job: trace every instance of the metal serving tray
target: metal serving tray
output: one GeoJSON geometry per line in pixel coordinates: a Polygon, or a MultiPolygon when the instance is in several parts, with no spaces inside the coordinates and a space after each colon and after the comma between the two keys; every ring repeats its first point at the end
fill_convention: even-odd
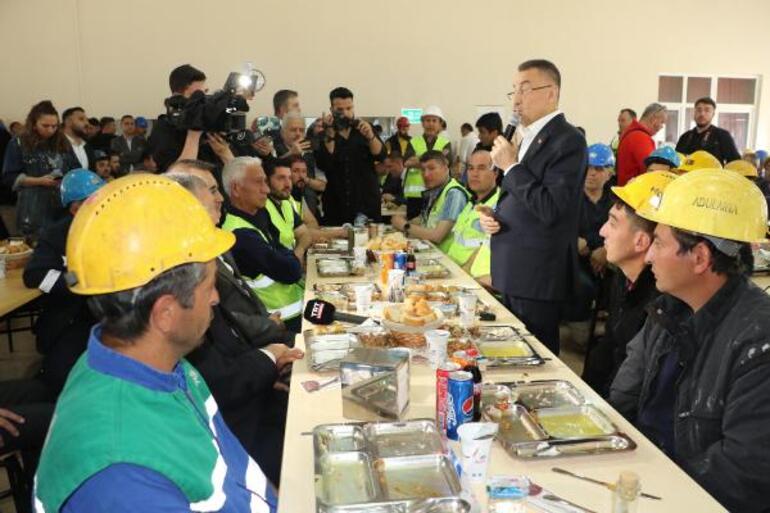
{"type": "Polygon", "coordinates": [[[303,333],[305,341],[305,346],[309,363],[311,369],[317,372],[338,369],[341,360],[354,348],[359,346],[359,341],[355,334],[349,333],[326,335],[315,335],[312,330],[307,330],[303,333]]]}
{"type": "Polygon", "coordinates": [[[560,380],[546,380],[540,381],[513,383],[485,384],[482,389],[482,412],[484,419],[500,423],[500,429],[496,437],[511,456],[524,459],[559,457],[577,455],[587,455],[634,450],[637,444],[626,435],[619,432],[616,426],[597,407],[585,403],[584,398],[571,383],[560,380]],[[511,421],[511,426],[504,427],[505,421],[511,421]]]}
{"type": "Polygon", "coordinates": [[[504,384],[509,387],[511,394],[511,402],[519,403],[530,410],[537,410],[547,408],[556,408],[574,406],[579,406],[585,403],[584,397],[570,382],[562,380],[543,380],[523,383],[514,383],[504,384]]]}
{"type": "Polygon", "coordinates": [[[319,425],[313,431],[315,470],[316,511],[326,513],[374,512],[379,513],[469,513],[469,504],[458,498],[461,488],[456,470],[446,454],[446,449],[435,427],[433,419],[416,419],[403,422],[356,423],[319,425]]]}
{"type": "Polygon", "coordinates": [[[396,423],[377,423],[367,424],[365,432],[373,452],[376,456],[381,458],[444,453],[446,449],[436,428],[434,420],[413,420],[396,423]]]}
{"type": "Polygon", "coordinates": [[[524,335],[512,326],[485,326],[477,328],[477,335],[473,340],[480,353],[486,360],[488,368],[503,367],[523,367],[544,365],[545,361],[534,348],[524,335]]]}
{"type": "Polygon", "coordinates": [[[437,259],[428,258],[426,259],[422,259],[417,262],[417,275],[425,279],[439,279],[448,278],[451,273],[447,267],[437,259]]]}
{"type": "Polygon", "coordinates": [[[309,252],[315,254],[349,254],[349,244],[347,239],[331,239],[330,241],[321,243],[315,243],[309,247],[309,252]]]}
{"type": "Polygon", "coordinates": [[[454,468],[447,456],[436,454],[378,459],[374,461],[374,467],[379,479],[379,483],[385,497],[390,500],[409,500],[445,497],[458,495],[461,491],[460,481],[454,468]]]}
{"type": "Polygon", "coordinates": [[[324,510],[325,513],[470,513],[471,507],[467,501],[459,498],[440,498],[438,499],[428,499],[419,501],[395,502],[371,503],[347,506],[333,506],[324,510]]]}
{"type": "Polygon", "coordinates": [[[637,446],[633,440],[622,432],[617,434],[589,439],[570,441],[548,440],[540,442],[513,444],[504,446],[508,453],[514,457],[526,459],[553,458],[557,457],[595,455],[635,450],[637,446]]]}

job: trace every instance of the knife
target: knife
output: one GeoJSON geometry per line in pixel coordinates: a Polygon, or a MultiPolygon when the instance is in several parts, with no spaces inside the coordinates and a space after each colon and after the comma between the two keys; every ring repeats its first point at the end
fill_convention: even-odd
{"type": "MultiPolygon", "coordinates": [[[[596,484],[603,486],[613,491],[615,487],[615,484],[602,481],[585,476],[578,475],[567,470],[557,467],[553,467],[551,471],[565,475],[596,484]]],[[[641,492],[640,496],[649,499],[658,500],[662,500],[661,497],[641,492]]]]}

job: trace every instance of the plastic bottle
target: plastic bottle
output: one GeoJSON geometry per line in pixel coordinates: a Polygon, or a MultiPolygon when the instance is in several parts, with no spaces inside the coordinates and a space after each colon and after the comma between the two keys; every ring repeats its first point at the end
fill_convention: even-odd
{"type": "Polygon", "coordinates": [[[641,488],[639,477],[636,473],[629,471],[622,471],[615,485],[612,497],[612,501],[613,505],[612,510],[613,513],[636,513],[638,510],[638,505],[641,488]]]}

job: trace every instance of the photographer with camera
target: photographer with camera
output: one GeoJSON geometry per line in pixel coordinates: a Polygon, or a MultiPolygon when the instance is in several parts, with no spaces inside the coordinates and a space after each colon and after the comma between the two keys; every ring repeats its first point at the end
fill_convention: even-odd
{"type": "Polygon", "coordinates": [[[164,101],[167,111],[166,116],[160,116],[151,138],[152,155],[160,171],[164,171],[174,161],[182,159],[200,159],[214,164],[225,163],[233,158],[232,146],[250,145],[252,135],[246,128],[246,113],[249,109],[247,102],[264,83],[264,78],[259,71],[250,70],[245,73],[230,73],[223,89],[208,96],[205,85],[206,77],[204,73],[189,65],[184,65],[172,70],[169,79],[169,85],[173,95],[164,101]]]}
{"type": "Polygon", "coordinates": [[[327,177],[327,185],[323,196],[324,224],[335,226],[353,222],[364,217],[377,220],[380,218],[380,199],[378,178],[375,171],[374,162],[385,158],[385,147],[368,122],[354,118],[353,92],[344,87],[339,87],[330,91],[331,113],[324,115],[323,121],[324,133],[323,143],[315,152],[316,161],[327,177]]]}

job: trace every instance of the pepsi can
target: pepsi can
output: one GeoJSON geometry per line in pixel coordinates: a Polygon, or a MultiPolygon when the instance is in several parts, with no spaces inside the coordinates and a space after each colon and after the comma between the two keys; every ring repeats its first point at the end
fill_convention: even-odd
{"type": "Polygon", "coordinates": [[[458,440],[459,438],[457,430],[459,426],[473,420],[474,408],[474,389],[473,376],[470,372],[464,371],[456,371],[449,375],[447,395],[446,413],[447,437],[453,440],[458,440]]]}
{"type": "Polygon", "coordinates": [[[397,269],[406,270],[407,266],[407,255],[404,251],[400,251],[395,254],[394,263],[394,268],[397,269]]]}

